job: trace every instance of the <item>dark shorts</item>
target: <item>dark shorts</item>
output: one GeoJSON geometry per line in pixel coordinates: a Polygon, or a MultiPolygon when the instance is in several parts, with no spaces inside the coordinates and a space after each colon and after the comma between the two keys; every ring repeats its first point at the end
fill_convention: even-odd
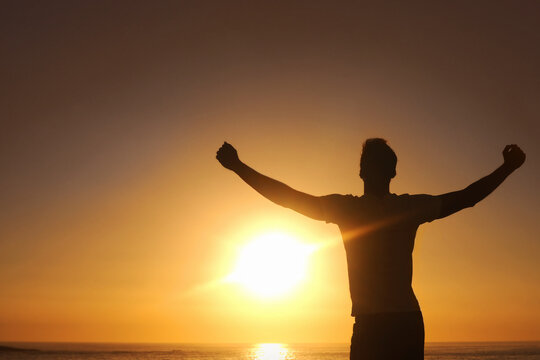
{"type": "Polygon", "coordinates": [[[367,314],[355,317],[355,321],[351,343],[350,359],[353,360],[424,360],[424,327],[422,313],[419,311],[411,312],[399,312],[387,313],[367,314]]]}

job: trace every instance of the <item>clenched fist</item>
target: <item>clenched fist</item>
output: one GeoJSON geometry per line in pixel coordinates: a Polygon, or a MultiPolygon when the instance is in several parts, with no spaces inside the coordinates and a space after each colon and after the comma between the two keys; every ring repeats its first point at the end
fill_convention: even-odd
{"type": "Polygon", "coordinates": [[[233,146],[226,142],[224,143],[217,152],[216,159],[226,168],[234,171],[236,169],[242,164],[239,158],[236,150],[233,146]]]}
{"type": "Polygon", "coordinates": [[[525,154],[516,144],[512,144],[506,146],[502,152],[504,160],[504,164],[512,170],[519,168],[524,162],[526,158],[525,154]]]}

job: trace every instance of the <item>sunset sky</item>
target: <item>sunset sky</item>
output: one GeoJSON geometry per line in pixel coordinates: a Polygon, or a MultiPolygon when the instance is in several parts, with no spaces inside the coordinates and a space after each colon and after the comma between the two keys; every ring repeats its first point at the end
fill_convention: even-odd
{"type": "Polygon", "coordinates": [[[394,2],[372,4],[326,1],[3,1],[0,17],[0,61],[2,74],[0,104],[0,341],[237,342],[349,342],[352,330],[345,255],[337,226],[309,219],[268,202],[215,160],[215,153],[225,139],[237,148],[241,159],[259,171],[315,196],[337,193],[362,195],[363,185],[358,175],[361,144],[368,137],[385,137],[398,155],[397,177],[392,183],[391,192],[438,194],[461,189],[501,165],[504,145],[516,143],[528,154],[526,163],[482,203],[453,216],[420,227],[415,248],[413,285],[423,311],[427,341],[540,340],[540,164],[540,26],[537,1],[394,2]],[[317,247],[308,256],[303,279],[279,296],[261,296],[225,278],[234,271],[243,248],[257,238],[273,232],[283,233],[303,245],[317,247]]]}

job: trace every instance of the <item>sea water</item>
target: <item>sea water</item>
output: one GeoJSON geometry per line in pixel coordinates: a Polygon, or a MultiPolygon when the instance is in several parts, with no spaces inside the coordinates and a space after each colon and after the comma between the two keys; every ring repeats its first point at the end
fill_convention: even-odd
{"type": "MultiPolygon", "coordinates": [[[[349,348],[347,344],[231,344],[209,345],[174,344],[124,344],[102,343],[0,343],[0,359],[24,360],[29,359],[43,360],[47,359],[70,360],[148,360],[152,359],[161,360],[207,360],[211,359],[224,360],[342,360],[348,359],[349,348]]],[[[426,343],[425,354],[425,360],[448,360],[452,359],[475,360],[498,360],[502,359],[517,360],[540,360],[540,342],[505,342],[475,343],[426,343]]]]}

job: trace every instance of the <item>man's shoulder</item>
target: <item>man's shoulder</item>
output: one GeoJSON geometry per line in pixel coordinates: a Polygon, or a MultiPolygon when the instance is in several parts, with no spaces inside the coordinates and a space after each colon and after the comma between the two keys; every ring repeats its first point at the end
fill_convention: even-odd
{"type": "Polygon", "coordinates": [[[321,198],[333,199],[338,200],[346,200],[359,199],[363,197],[351,194],[341,194],[335,193],[333,194],[332,194],[321,196],[321,198]]]}
{"type": "Polygon", "coordinates": [[[398,194],[391,194],[395,196],[395,198],[405,200],[414,200],[431,198],[435,197],[434,195],[426,194],[415,194],[403,193],[403,194],[396,195],[398,194]]]}
{"type": "Polygon", "coordinates": [[[391,201],[389,202],[398,202],[413,201],[419,196],[425,196],[423,195],[412,195],[407,193],[401,194],[390,193],[386,196],[381,198],[368,195],[341,194],[335,193],[319,197],[322,199],[328,201],[340,203],[370,203],[374,201],[378,202],[382,201],[383,202],[391,201]]]}
{"type": "Polygon", "coordinates": [[[349,206],[360,201],[361,201],[362,197],[351,194],[341,194],[335,193],[319,197],[323,204],[327,204],[329,206],[340,207],[349,206]]]}
{"type": "Polygon", "coordinates": [[[442,200],[440,196],[427,194],[403,194],[403,202],[415,215],[419,223],[430,222],[438,218],[439,218],[441,210],[442,200]]]}
{"type": "Polygon", "coordinates": [[[413,204],[434,201],[437,197],[433,195],[425,194],[413,194],[405,193],[399,194],[391,193],[386,196],[381,198],[368,195],[359,195],[335,193],[318,197],[325,202],[330,202],[338,204],[364,203],[368,204],[373,202],[394,203],[409,203],[413,204]]]}

